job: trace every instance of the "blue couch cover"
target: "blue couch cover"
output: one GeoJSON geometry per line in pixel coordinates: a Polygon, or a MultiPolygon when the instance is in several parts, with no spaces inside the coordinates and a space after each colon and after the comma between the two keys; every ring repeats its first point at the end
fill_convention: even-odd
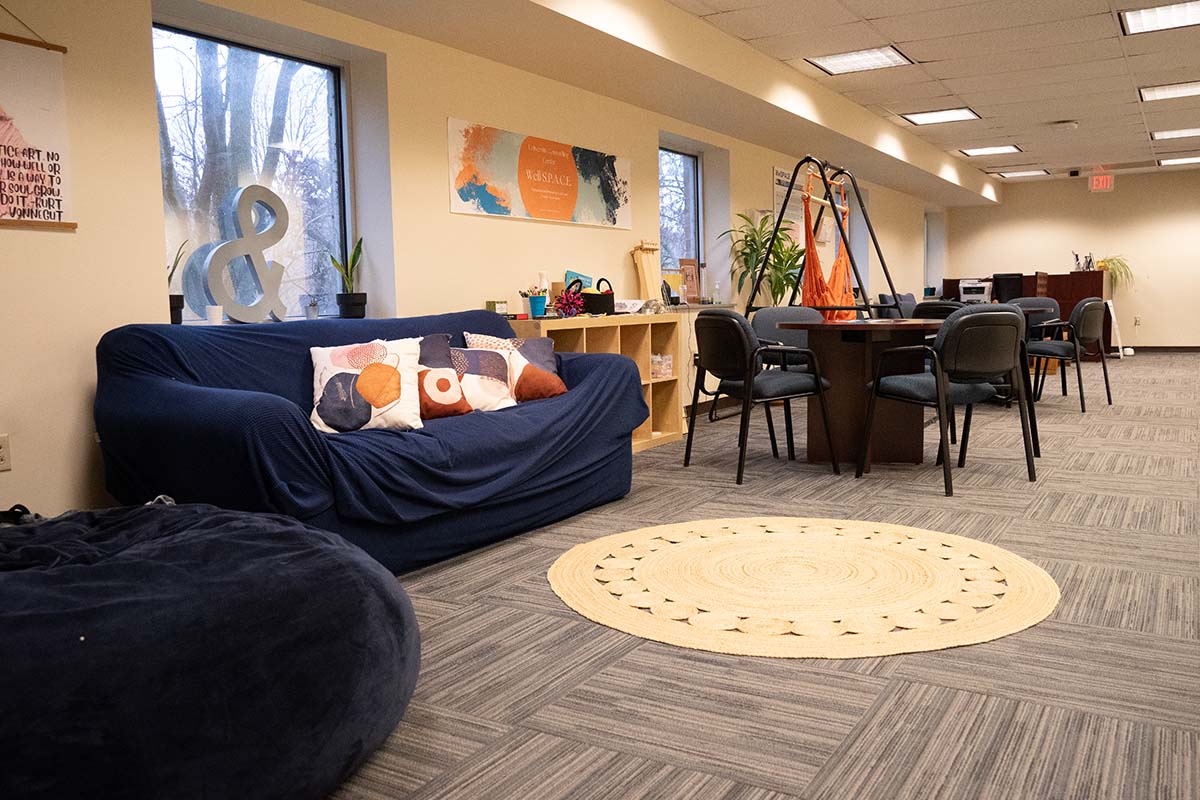
{"type": "Polygon", "coordinates": [[[181,503],[202,502],[233,509],[282,513],[343,535],[398,573],[571,515],[627,494],[632,479],[631,433],[648,416],[635,363],[619,355],[558,354],[560,373],[569,390],[565,395],[504,410],[429,421],[420,431],[371,430],[333,435],[318,432],[308,421],[313,402],[310,348],[450,332],[454,346],[463,346],[463,331],[506,337],[514,335],[505,318],[482,310],[431,316],[380,320],[326,320],[219,326],[128,325],[106,333],[97,347],[98,384],[94,408],[109,492],[123,504],[141,503],[165,493],[181,503]]]}

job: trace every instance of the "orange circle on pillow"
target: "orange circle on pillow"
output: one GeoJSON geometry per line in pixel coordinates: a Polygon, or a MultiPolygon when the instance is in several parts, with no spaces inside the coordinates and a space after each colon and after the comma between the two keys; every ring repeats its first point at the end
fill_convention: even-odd
{"type": "Polygon", "coordinates": [[[374,408],[382,408],[399,399],[401,395],[401,377],[399,372],[393,367],[387,364],[376,362],[366,366],[359,375],[355,386],[359,394],[374,408]]]}
{"type": "Polygon", "coordinates": [[[521,145],[518,162],[518,184],[522,201],[530,216],[541,219],[568,221],[572,218],[578,195],[578,171],[569,145],[533,137],[526,137],[521,145]]]}

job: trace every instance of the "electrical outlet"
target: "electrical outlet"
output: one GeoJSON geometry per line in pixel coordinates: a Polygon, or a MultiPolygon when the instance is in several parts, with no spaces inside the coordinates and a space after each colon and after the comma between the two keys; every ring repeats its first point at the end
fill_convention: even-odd
{"type": "Polygon", "coordinates": [[[0,471],[8,471],[12,469],[12,455],[11,451],[10,438],[8,434],[0,434],[0,471]]]}
{"type": "Polygon", "coordinates": [[[1141,316],[1135,316],[1134,319],[1134,326],[1137,327],[1141,326],[1142,322],[1142,320],[1141,316]]]}

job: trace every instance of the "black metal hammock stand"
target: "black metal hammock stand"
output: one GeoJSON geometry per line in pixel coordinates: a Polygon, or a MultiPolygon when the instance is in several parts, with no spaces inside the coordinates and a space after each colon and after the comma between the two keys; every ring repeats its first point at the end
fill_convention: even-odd
{"type": "MultiPolygon", "coordinates": [[[[805,167],[820,177],[826,201],[817,213],[813,229],[814,235],[820,226],[826,203],[833,211],[838,236],[850,262],[856,283],[863,295],[864,303],[850,306],[814,306],[818,310],[827,311],[845,310],[862,311],[872,318],[879,309],[892,309],[897,317],[902,316],[897,292],[856,179],[848,170],[830,164],[811,155],[807,155],[795,165],[761,264],[758,268],[744,311],[746,317],[763,306],[754,304],[765,278],[768,262],[780,232],[797,179],[805,167]],[[833,184],[849,182],[890,291],[892,303],[874,304],[867,301],[865,284],[849,244],[844,215],[834,196],[833,184]]],[[[799,298],[807,259],[807,252],[796,274],[788,305],[795,306],[799,298]]]]}

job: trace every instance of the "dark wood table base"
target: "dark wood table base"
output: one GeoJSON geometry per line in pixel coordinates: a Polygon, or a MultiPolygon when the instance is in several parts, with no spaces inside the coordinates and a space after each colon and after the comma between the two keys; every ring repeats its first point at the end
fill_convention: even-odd
{"type": "MultiPolygon", "coordinates": [[[[810,323],[781,323],[779,328],[808,330],[809,348],[817,354],[823,377],[832,384],[826,395],[831,419],[832,437],[840,463],[853,464],[858,460],[870,391],[866,385],[874,380],[879,353],[888,348],[923,344],[927,334],[940,328],[941,320],[914,320],[906,319],[862,322],[810,323]]],[[[912,404],[880,400],[877,407],[869,461],[919,464],[923,462],[924,408],[912,404]]],[[[808,405],[807,432],[807,460],[810,464],[831,462],[818,403],[810,398],[808,405]]],[[[889,360],[884,375],[922,372],[925,364],[919,353],[910,357],[889,360]]]]}

